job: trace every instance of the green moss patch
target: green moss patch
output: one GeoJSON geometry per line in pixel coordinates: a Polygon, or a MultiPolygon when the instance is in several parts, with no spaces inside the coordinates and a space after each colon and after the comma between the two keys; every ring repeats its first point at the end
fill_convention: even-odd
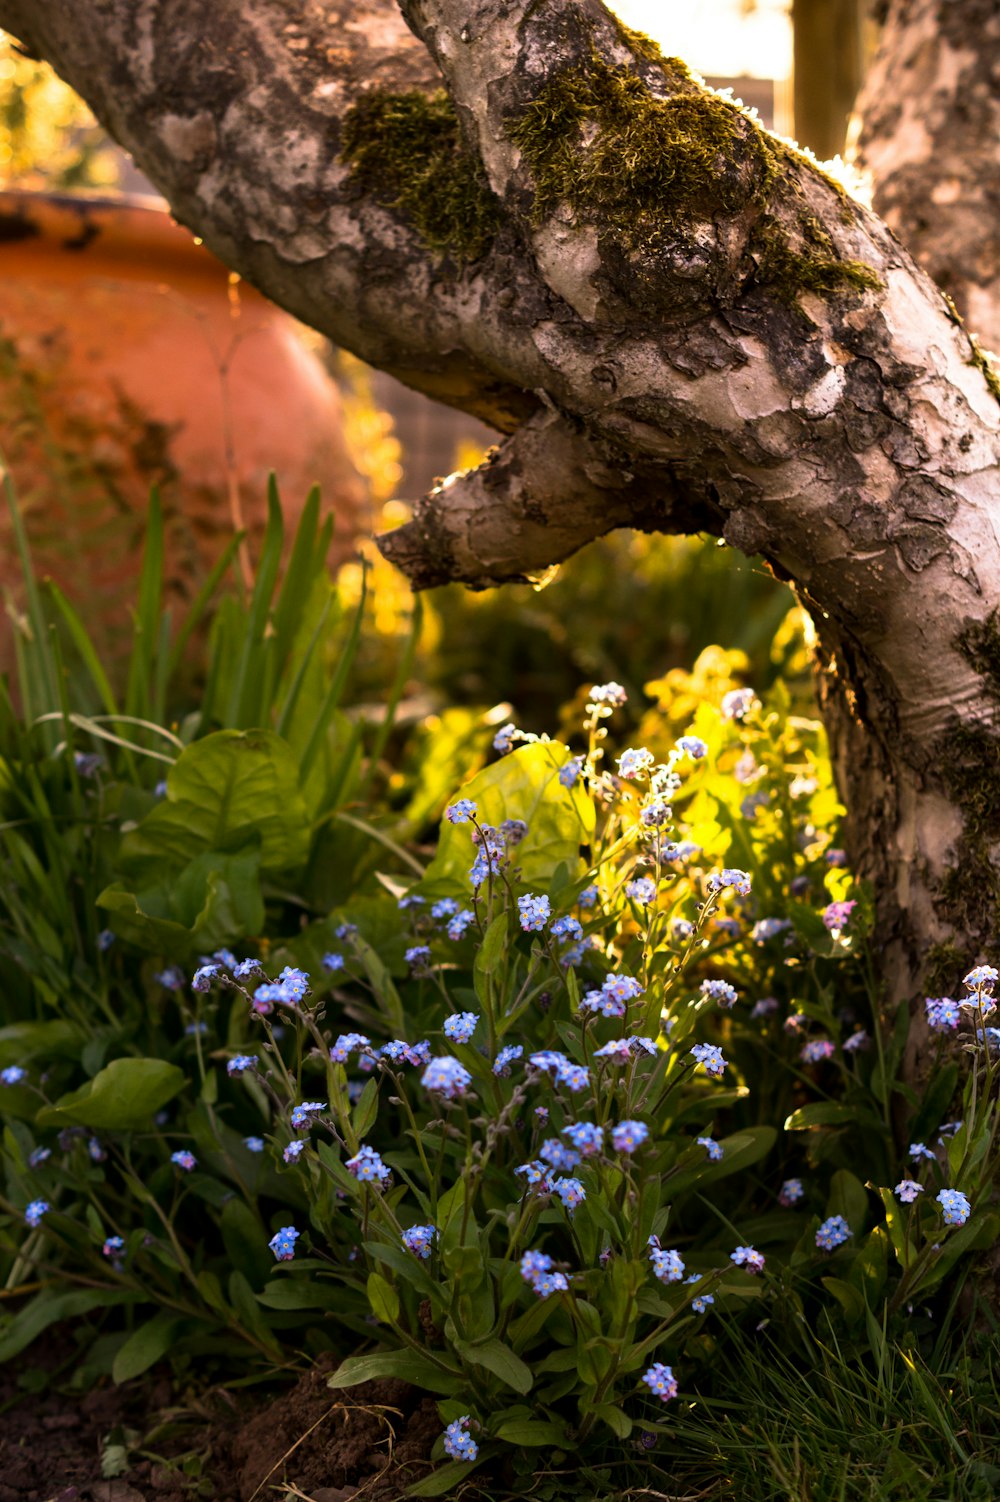
{"type": "Polygon", "coordinates": [[[455,108],[443,89],[429,96],[417,91],[397,94],[374,90],[351,108],[344,117],[341,158],[350,165],[352,182],[390,207],[400,210],[430,248],[463,264],[483,257],[502,223],[499,207],[478,160],[462,142],[455,108]]]}

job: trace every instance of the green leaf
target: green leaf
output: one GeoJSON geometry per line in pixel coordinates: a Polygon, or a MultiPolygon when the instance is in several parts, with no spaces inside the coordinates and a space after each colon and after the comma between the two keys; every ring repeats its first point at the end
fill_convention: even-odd
{"type": "Polygon", "coordinates": [[[458,1485],[487,1457],[481,1453],[475,1462],[453,1460],[445,1463],[409,1488],[406,1497],[436,1497],[452,1493],[458,1485]]]}
{"type": "Polygon", "coordinates": [[[833,1173],[827,1205],[827,1215],[842,1215],[855,1235],[862,1229],[867,1215],[868,1205],[868,1194],[862,1183],[848,1170],[840,1169],[833,1173]]]}
{"type": "Polygon", "coordinates": [[[76,1289],[60,1293],[46,1289],[21,1308],[0,1331],[0,1363],[11,1360],[32,1343],[47,1328],[54,1323],[76,1319],[95,1310],[133,1302],[140,1296],[136,1292],[105,1288],[101,1289],[76,1289]]]}
{"type": "Polygon", "coordinates": [[[497,1338],[493,1337],[486,1340],[474,1343],[456,1339],[453,1344],[458,1353],[469,1362],[484,1367],[517,1392],[524,1394],[529,1392],[533,1384],[531,1369],[510,1348],[497,1338]]]}
{"type": "Polygon", "coordinates": [[[228,730],[211,734],[185,748],[167,776],[167,795],[121,843],[121,866],[126,875],[141,883],[143,878],[161,879],[163,871],[180,869],[208,850],[231,854],[251,844],[259,847],[261,868],[265,873],[286,872],[305,864],[310,848],[309,815],[300,788],[297,762],[286,741],[267,730],[236,731],[228,730]]]}
{"type": "Polygon", "coordinates": [[[461,1374],[453,1370],[447,1370],[421,1353],[404,1349],[395,1349],[347,1359],[327,1381],[330,1388],[347,1388],[369,1380],[391,1377],[446,1395],[460,1392],[464,1385],[461,1374]]]}
{"type": "Polygon", "coordinates": [[[265,1289],[256,1295],[258,1303],[268,1308],[284,1311],[294,1311],[319,1309],[331,1311],[344,1310],[344,1288],[339,1282],[313,1279],[280,1277],[272,1280],[265,1289]]]}
{"type": "Polygon", "coordinates": [[[379,1088],[377,1079],[373,1077],[367,1081],[352,1114],[352,1126],[359,1139],[364,1137],[374,1123],[377,1115],[379,1088]]]}
{"type": "Polygon", "coordinates": [[[235,856],[209,852],[197,857],[177,876],[134,893],[121,881],[103,890],[96,904],[112,915],[110,925],[116,934],[145,951],[184,961],[194,953],[208,952],[251,934],[260,932],[264,923],[264,907],[259,878],[259,852],[254,849],[235,856]]]}
{"type": "Polygon", "coordinates": [[[181,1069],[160,1059],[144,1058],[127,1058],[113,1061],[83,1087],[39,1111],[37,1121],[40,1126],[62,1126],[71,1122],[97,1129],[126,1130],[142,1126],[184,1087],[187,1078],[181,1069]]]}
{"type": "Polygon", "coordinates": [[[819,1102],[802,1107],[790,1114],[784,1122],[784,1130],[789,1131],[803,1130],[823,1126],[843,1126],[861,1119],[863,1113],[858,1108],[837,1102],[819,1102]]]}
{"type": "Polygon", "coordinates": [[[542,1420],[520,1419],[510,1419],[502,1423],[497,1430],[496,1437],[515,1445],[533,1447],[550,1445],[556,1448],[566,1444],[565,1430],[558,1424],[542,1420]]]}
{"type": "MultiPolygon", "coordinates": [[[[487,768],[460,789],[460,795],[477,803],[479,823],[499,826],[506,818],[525,820],[529,830],[517,848],[515,858],[524,886],[546,889],[557,867],[564,862],[574,877],[581,871],[580,845],[590,840],[596,823],[592,800],[579,784],[570,791],[558,782],[558,772],[572,754],[564,744],[555,741],[526,744],[487,768]]],[[[443,819],[437,852],[419,889],[427,895],[469,896],[468,872],[474,855],[467,826],[457,826],[443,819]]]]}
{"type": "Polygon", "coordinates": [[[492,974],[502,959],[507,932],[508,922],[508,912],[504,911],[495,918],[487,930],[477,956],[475,968],[485,974],[492,974]]]}
{"type": "Polygon", "coordinates": [[[176,1331],[180,1322],[175,1314],[162,1312],[135,1330],[116,1354],[112,1367],[112,1379],[118,1385],[140,1375],[165,1356],[174,1342],[176,1331]]]}
{"type": "Polygon", "coordinates": [[[624,1440],[628,1438],[632,1429],[632,1421],[617,1404],[610,1403],[604,1403],[593,1409],[593,1413],[612,1429],[617,1437],[624,1440]]]}
{"type": "Polygon", "coordinates": [[[243,1273],[253,1288],[261,1288],[267,1282],[274,1264],[267,1242],[267,1236],[263,1225],[243,1200],[234,1197],[227,1200],[222,1209],[220,1223],[225,1248],[232,1266],[243,1273]]]}
{"type": "Polygon", "coordinates": [[[862,1294],[850,1284],[838,1278],[826,1276],[822,1278],[821,1282],[836,1299],[843,1309],[848,1319],[853,1322],[862,1318],[865,1312],[866,1305],[862,1294]]]}
{"type": "Polygon", "coordinates": [[[668,1180],[670,1196],[672,1200],[685,1191],[704,1180],[714,1183],[724,1177],[741,1172],[767,1155],[777,1139],[777,1130],[769,1126],[756,1126],[721,1140],[724,1155],[722,1161],[713,1163],[703,1157],[692,1167],[682,1170],[668,1180]]]}
{"type": "Polygon", "coordinates": [[[399,1297],[393,1287],[379,1272],[372,1272],[367,1279],[367,1292],[370,1305],[376,1318],[393,1325],[398,1321],[400,1309],[399,1297]]]}

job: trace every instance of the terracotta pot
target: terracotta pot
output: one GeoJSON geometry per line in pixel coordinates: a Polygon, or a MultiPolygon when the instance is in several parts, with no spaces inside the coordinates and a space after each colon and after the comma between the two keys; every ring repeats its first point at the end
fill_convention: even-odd
{"type": "MultiPolygon", "coordinates": [[[[150,486],[158,483],[167,519],[169,592],[176,601],[191,595],[241,519],[253,559],[265,519],[268,472],[277,474],[289,533],[314,482],[322,486],[324,509],[337,513],[336,547],[341,557],[349,551],[363,511],[366,493],[344,443],[338,390],[290,318],[232,275],[153,199],[101,200],[0,191],[0,440],[24,507],[38,574],[51,574],[77,604],[105,650],[128,624],[140,561],[150,486]]],[[[19,576],[5,507],[0,509],[0,583],[17,587],[19,576]]]]}

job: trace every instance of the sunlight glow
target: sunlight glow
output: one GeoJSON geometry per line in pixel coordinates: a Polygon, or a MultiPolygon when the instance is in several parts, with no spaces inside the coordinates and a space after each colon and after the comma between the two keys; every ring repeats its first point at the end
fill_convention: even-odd
{"type": "Polygon", "coordinates": [[[782,80],[789,78],[792,66],[792,38],[789,0],[690,0],[682,6],[674,0],[608,0],[609,6],[624,22],[654,38],[668,55],[677,56],[703,75],[730,77],[749,76],[782,80]]]}

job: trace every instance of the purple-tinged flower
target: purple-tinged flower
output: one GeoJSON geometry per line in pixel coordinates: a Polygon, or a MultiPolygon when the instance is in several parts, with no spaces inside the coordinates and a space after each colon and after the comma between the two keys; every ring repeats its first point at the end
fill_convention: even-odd
{"type": "Polygon", "coordinates": [[[543,1192],[548,1192],[551,1186],[551,1177],[548,1167],[540,1161],[532,1160],[516,1167],[514,1171],[515,1175],[524,1177],[526,1183],[529,1189],[541,1186],[543,1192]]]}
{"type": "Polygon", "coordinates": [[[629,780],[640,776],[651,768],[655,763],[655,759],[650,751],[646,747],[626,749],[617,759],[619,776],[629,780]]]}
{"type": "Polygon", "coordinates": [[[791,1178],[782,1184],[778,1197],[779,1203],[786,1207],[790,1207],[799,1201],[804,1196],[804,1188],[800,1178],[791,1178]]]}
{"type": "Polygon", "coordinates": [[[680,842],[670,842],[663,846],[660,853],[663,860],[672,863],[687,863],[700,853],[701,848],[689,840],[680,842]]]}
{"type": "Polygon", "coordinates": [[[218,975],[221,967],[216,963],[209,963],[198,968],[192,977],[191,986],[195,992],[205,992],[209,990],[212,982],[218,975]]]}
{"type": "Polygon", "coordinates": [[[602,985],[602,993],[613,1001],[621,1003],[628,1003],[644,994],[644,989],[640,982],[633,977],[608,973],[602,985]]]}
{"type": "Polygon", "coordinates": [[[446,809],[445,816],[453,825],[465,824],[475,817],[477,813],[477,803],[473,800],[464,798],[458,800],[446,809]]]}
{"type": "Polygon", "coordinates": [[[431,952],[429,947],[425,945],[418,945],[407,948],[403,957],[415,977],[425,976],[430,973],[430,963],[431,952]]]}
{"type": "Polygon", "coordinates": [[[456,1059],[448,1057],[430,1059],[421,1077],[421,1085],[426,1089],[442,1095],[449,1101],[461,1096],[471,1082],[471,1073],[456,1059]]]}
{"type": "Polygon", "coordinates": [[[657,1362],[647,1369],[641,1380],[649,1387],[652,1393],[664,1402],[668,1402],[677,1396],[678,1385],[670,1366],[657,1362]]]}
{"type": "Polygon", "coordinates": [[[678,1282],[684,1277],[685,1265],[679,1253],[675,1250],[661,1248],[658,1236],[650,1236],[648,1240],[649,1257],[656,1278],[666,1284],[678,1282]]]}
{"type": "Polygon", "coordinates": [[[92,1137],[88,1139],[87,1146],[88,1155],[93,1162],[97,1163],[101,1163],[105,1161],[107,1156],[98,1138],[92,1137]]]}
{"type": "Polygon", "coordinates": [[[243,1138],[243,1144],[247,1150],[253,1153],[258,1154],[263,1152],[265,1147],[264,1138],[254,1135],[243,1138]]]}
{"type": "Polygon", "coordinates": [[[561,785],[568,790],[573,788],[579,779],[583,769],[584,761],[583,756],[576,756],[563,764],[558,773],[558,780],[561,785]]]}
{"type": "Polygon", "coordinates": [[[520,923],[523,930],[527,932],[541,931],[550,918],[551,908],[550,901],[547,895],[524,894],[518,898],[518,906],[520,923]]]}
{"type": "Polygon", "coordinates": [[[255,1067],[259,1061],[257,1055],[238,1054],[227,1062],[227,1073],[231,1076],[237,1075],[255,1067]]]}
{"type": "Polygon", "coordinates": [[[721,1161],[724,1155],[724,1150],[721,1144],[720,1144],[710,1137],[700,1137],[696,1139],[697,1143],[705,1148],[709,1160],[714,1162],[721,1161]]]}
{"type": "Polygon", "coordinates": [[[825,853],[824,858],[828,866],[832,868],[842,868],[846,867],[848,863],[848,858],[845,850],[837,848],[829,848],[825,853]]]}
{"type": "Polygon", "coordinates": [[[756,1274],[763,1270],[765,1263],[765,1259],[763,1255],[750,1246],[738,1246],[730,1256],[730,1260],[735,1264],[742,1267],[749,1273],[756,1274]]]}
{"type": "Polygon", "coordinates": [[[102,1255],[110,1260],[118,1258],[123,1251],[125,1246],[124,1238],[119,1235],[112,1235],[105,1240],[102,1246],[102,1255]]]}
{"type": "Polygon", "coordinates": [[[433,904],[431,908],[431,917],[436,920],[443,921],[452,917],[457,913],[459,905],[454,898],[443,898],[433,904]]]}
{"type": "Polygon", "coordinates": [[[577,898],[577,906],[585,910],[589,910],[597,904],[599,897],[599,888],[595,885],[590,885],[582,890],[577,898]]]}
{"type": "Polygon", "coordinates": [[[831,1251],[846,1242],[853,1234],[850,1227],[844,1217],[840,1215],[833,1215],[825,1220],[816,1233],[815,1240],[817,1248],[827,1251],[831,1251]]]}
{"type": "Polygon", "coordinates": [[[7,1087],[12,1087],[17,1085],[27,1078],[27,1072],[22,1066],[12,1065],[0,1070],[0,1085],[7,1087]]]}
{"type": "Polygon", "coordinates": [[[330,1050],[330,1057],[332,1061],[340,1063],[347,1063],[351,1053],[370,1046],[370,1041],[367,1036],[359,1033],[351,1032],[351,1033],[339,1035],[330,1050]]]}
{"type": "Polygon", "coordinates": [[[444,1033],[451,1041],[461,1044],[467,1043],[472,1037],[479,1020],[478,1014],[471,1012],[463,1012],[450,1015],[444,1022],[444,1033]]]}
{"type": "Polygon", "coordinates": [[[478,1445],[469,1432],[470,1416],[464,1415],[448,1424],[444,1432],[443,1442],[446,1454],[454,1460],[467,1461],[476,1460],[478,1453],[478,1445]]]}
{"type": "Polygon", "coordinates": [[[29,1227],[36,1228],[51,1208],[49,1203],[42,1199],[37,1199],[30,1202],[26,1207],[24,1213],[24,1218],[29,1227]]]}
{"type": "Polygon", "coordinates": [[[939,1140],[943,1141],[955,1136],[964,1124],[962,1121],[952,1121],[941,1125],[939,1133],[939,1140]]]}
{"type": "Polygon", "coordinates": [[[459,941],[464,935],[466,930],[476,917],[472,909],[464,909],[456,913],[447,926],[446,932],[448,938],[454,942],[459,941]]]}
{"type": "Polygon", "coordinates": [[[573,1147],[582,1158],[593,1157],[601,1152],[603,1144],[603,1129],[594,1123],[578,1122],[562,1128],[562,1134],[568,1137],[573,1147]]]}
{"type": "Polygon", "coordinates": [[[374,1182],[383,1183],[391,1177],[391,1170],[384,1164],[379,1153],[368,1145],[363,1145],[355,1156],[345,1161],[344,1167],[360,1182],[374,1182]]]}
{"type": "Polygon", "coordinates": [[[581,1161],[580,1154],[560,1142],[557,1137],[546,1139],[539,1150],[539,1157],[551,1167],[560,1170],[568,1171],[578,1166],[581,1161]]]}
{"type": "Polygon", "coordinates": [[[565,1087],[572,1093],[578,1093],[588,1087],[590,1077],[588,1069],[584,1066],[567,1061],[556,1073],[556,1083],[565,1087]]]}
{"type": "Polygon", "coordinates": [[[642,906],[649,906],[656,900],[656,882],[650,877],[639,877],[627,882],[625,887],[626,895],[633,901],[642,906]]]}
{"type": "Polygon", "coordinates": [[[115,944],[116,935],[112,930],[105,928],[98,933],[96,942],[98,949],[102,954],[106,952],[115,944]]]}
{"type": "Polygon", "coordinates": [[[779,1004],[776,997],[769,996],[760,999],[756,1002],[751,1012],[751,1019],[757,1019],[773,1015],[778,1009],[779,1004]]]}
{"type": "Polygon", "coordinates": [[[805,1042],[799,1056],[803,1062],[809,1064],[815,1064],[828,1059],[832,1057],[835,1051],[835,1046],[832,1041],[825,1039],[816,1039],[805,1042]]]}
{"type": "Polygon", "coordinates": [[[575,1177],[563,1177],[552,1180],[551,1190],[561,1201],[564,1207],[571,1212],[585,1200],[586,1196],[585,1188],[580,1180],[575,1177]]]}
{"type": "Polygon", "coordinates": [[[345,966],[345,956],[339,953],[330,951],[324,954],[321,962],[324,970],[330,973],[336,973],[344,970],[345,966]]]}
{"type": "Polygon", "coordinates": [[[647,1139],[649,1134],[648,1127],[640,1121],[625,1119],[617,1124],[611,1131],[612,1144],[616,1152],[630,1154],[634,1152],[647,1139]]]}
{"type": "Polygon", "coordinates": [[[261,963],[258,959],[248,958],[236,963],[232,971],[234,978],[239,981],[255,976],[263,975],[264,971],[261,963]]]}
{"type": "Polygon", "coordinates": [[[751,939],[758,944],[762,944],[787,931],[791,926],[789,920],[772,917],[757,920],[751,931],[751,939]]]}
{"type": "Polygon", "coordinates": [[[691,1307],[694,1312],[699,1314],[704,1313],[709,1306],[714,1305],[715,1300],[713,1294],[706,1293],[693,1297],[691,1307]]]}
{"type": "Polygon", "coordinates": [[[286,1164],[296,1163],[307,1145],[304,1139],[297,1139],[289,1142],[283,1150],[283,1159],[286,1164]]]}
{"type": "Polygon", "coordinates": [[[431,1254],[433,1243],[437,1236],[437,1229],[432,1225],[417,1225],[403,1230],[401,1238],[404,1246],[422,1260],[428,1260],[431,1254]]]}
{"type": "Polygon", "coordinates": [[[843,1042],[842,1047],[844,1053],[853,1053],[861,1051],[867,1048],[870,1042],[869,1036],[866,1030],[858,1029],[843,1042]]]}
{"type": "Polygon", "coordinates": [[[605,684],[593,686],[588,695],[588,706],[599,705],[619,707],[627,703],[627,694],[623,687],[616,682],[612,681],[605,684]]]}
{"type": "Polygon", "coordinates": [[[293,1259],[295,1254],[295,1244],[301,1233],[292,1226],[288,1226],[280,1229],[271,1239],[268,1244],[278,1261],[289,1261],[293,1259]]]}
{"type": "Polygon", "coordinates": [[[197,1160],[189,1150],[182,1149],[171,1154],[170,1160],[177,1167],[185,1172],[190,1172],[195,1168],[197,1160]]]}
{"type": "Polygon", "coordinates": [[[923,1158],[933,1162],[936,1161],[935,1154],[922,1143],[911,1143],[908,1150],[909,1155],[912,1159],[917,1160],[923,1158]]]}
{"type": "Polygon", "coordinates": [[[998,970],[990,965],[981,965],[972,969],[964,978],[963,983],[967,989],[974,990],[992,991],[994,983],[998,980],[998,970]]]}
{"type": "Polygon", "coordinates": [[[929,1028],[933,1031],[949,1031],[957,1028],[960,1020],[960,1012],[958,1003],[950,997],[925,998],[926,1017],[929,1028]]]}
{"type": "Polygon", "coordinates": [[[196,1020],[187,1024],[184,1031],[186,1036],[205,1036],[208,1032],[208,1023],[204,1020],[196,1020]]]}
{"type": "Polygon", "coordinates": [[[43,1146],[38,1146],[31,1151],[27,1160],[29,1168],[33,1169],[37,1168],[51,1156],[51,1149],[43,1146]]]}
{"type": "Polygon", "coordinates": [[[509,1076],[511,1064],[523,1056],[523,1045],[506,1045],[500,1049],[491,1069],[495,1076],[509,1076]]]}
{"type": "Polygon", "coordinates": [[[514,818],[504,819],[499,828],[505,843],[505,847],[509,849],[515,847],[524,840],[528,832],[528,826],[525,821],[514,818]]]}
{"type": "Polygon", "coordinates": [[[786,1033],[793,1035],[801,1031],[807,1024],[809,1020],[805,1014],[801,1013],[795,1013],[790,1015],[784,1020],[783,1029],[786,1033]]]}
{"type": "Polygon", "coordinates": [[[962,1192],[952,1189],[943,1189],[937,1194],[936,1198],[942,1209],[944,1221],[947,1226],[961,1226],[967,1222],[971,1213],[971,1205],[969,1200],[962,1192]]]}
{"type": "Polygon", "coordinates": [[[908,1204],[912,1203],[923,1190],[923,1185],[913,1180],[904,1178],[895,1187],[894,1192],[899,1200],[903,1203],[908,1204]]]}
{"type": "Polygon", "coordinates": [[[710,892],[715,893],[731,887],[741,895],[748,895],[751,889],[751,879],[749,873],[737,868],[725,868],[720,871],[710,874],[707,880],[707,885],[710,892]]]}
{"type": "MultiPolygon", "coordinates": [[[[492,742],[493,748],[502,754],[512,751],[515,740],[521,739],[521,734],[512,722],[507,722],[495,735],[492,742]]],[[[462,800],[466,803],[471,800],[462,800]]]]}
{"type": "Polygon", "coordinates": [[[178,966],[174,965],[165,967],[162,971],[155,972],[153,977],[156,982],[165,989],[174,992],[181,990],[185,983],[184,971],[178,966]]]}
{"type": "Polygon", "coordinates": [[[825,907],[822,913],[822,920],[826,928],[833,934],[837,934],[846,927],[853,911],[857,904],[855,900],[848,901],[832,902],[825,907]]]}
{"type": "Polygon", "coordinates": [[[734,987],[725,980],[715,979],[706,979],[701,982],[700,990],[705,1000],[718,1004],[722,1009],[727,1010],[731,1009],[738,999],[738,995],[734,987]]]}
{"type": "Polygon", "coordinates": [[[723,697],[721,704],[721,712],[724,719],[742,720],[758,702],[752,689],[748,688],[730,690],[723,697]]]}
{"type": "Polygon", "coordinates": [[[686,735],[679,737],[675,744],[678,751],[694,760],[704,759],[708,749],[707,744],[699,737],[692,735],[686,735]]]}
{"type": "Polygon", "coordinates": [[[714,1045],[704,1044],[696,1044],[690,1051],[697,1063],[702,1065],[710,1076],[721,1079],[727,1064],[720,1048],[714,1045]]]}
{"type": "Polygon", "coordinates": [[[293,1130],[300,1131],[310,1126],[310,1119],[313,1115],[324,1112],[327,1108],[327,1103],[322,1101],[307,1101],[293,1107],[290,1116],[290,1120],[293,1130]]]}
{"type": "Polygon", "coordinates": [[[569,1286],[567,1278],[562,1272],[552,1271],[552,1258],[545,1253],[529,1251],[521,1258],[520,1267],[522,1277],[540,1297],[546,1297],[554,1292],[566,1291],[569,1286]]]}
{"type": "Polygon", "coordinates": [[[551,925],[551,933],[554,938],[561,940],[580,941],[583,936],[583,930],[579,920],[572,916],[562,916],[551,925]]]}

